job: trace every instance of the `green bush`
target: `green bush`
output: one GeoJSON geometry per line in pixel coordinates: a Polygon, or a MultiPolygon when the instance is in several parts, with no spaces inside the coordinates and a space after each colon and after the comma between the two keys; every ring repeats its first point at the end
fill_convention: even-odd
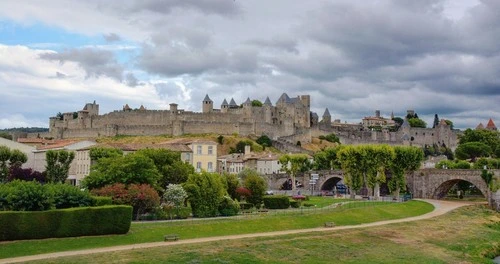
{"type": "Polygon", "coordinates": [[[132,207],[128,206],[103,206],[101,207],[93,207],[75,208],[52,210],[40,212],[18,212],[14,211],[0,212],[0,241],[11,240],[34,239],[84,236],[95,235],[118,234],[126,234],[130,228],[132,216],[132,207]]]}
{"type": "Polygon", "coordinates": [[[0,210],[23,211],[39,211],[48,210],[53,207],[53,197],[46,187],[35,181],[24,181],[16,180],[0,186],[0,210]]]}
{"type": "Polygon", "coordinates": [[[290,207],[290,201],[288,196],[280,195],[276,195],[272,196],[264,196],[263,199],[265,208],[272,209],[286,209],[290,207]]]}
{"type": "Polygon", "coordinates": [[[47,184],[46,186],[51,193],[53,197],[54,204],[56,209],[60,209],[76,207],[84,207],[91,206],[93,201],[88,191],[82,191],[77,187],[66,184],[59,183],[55,184],[47,184]]]}
{"type": "Polygon", "coordinates": [[[98,196],[92,196],[92,206],[97,206],[112,205],[113,203],[112,197],[98,196]]]}
{"type": "Polygon", "coordinates": [[[471,166],[469,162],[465,161],[456,161],[454,164],[453,169],[471,169],[471,166]]]}
{"type": "Polygon", "coordinates": [[[165,207],[159,209],[156,213],[156,219],[161,220],[182,219],[186,219],[190,216],[191,216],[192,211],[190,207],[182,207],[176,208],[172,206],[163,206],[165,207]]]}
{"type": "Polygon", "coordinates": [[[300,200],[290,200],[290,206],[293,208],[300,208],[301,202],[300,200]]]}
{"type": "Polygon", "coordinates": [[[233,216],[238,214],[239,210],[239,206],[238,202],[232,199],[228,196],[224,196],[224,198],[219,205],[219,211],[220,215],[225,216],[233,216]]]}
{"type": "Polygon", "coordinates": [[[315,205],[311,203],[303,203],[303,206],[306,207],[314,207],[315,205]]]}
{"type": "Polygon", "coordinates": [[[240,209],[245,210],[252,209],[254,207],[253,204],[245,202],[239,202],[240,208],[240,209]]]}

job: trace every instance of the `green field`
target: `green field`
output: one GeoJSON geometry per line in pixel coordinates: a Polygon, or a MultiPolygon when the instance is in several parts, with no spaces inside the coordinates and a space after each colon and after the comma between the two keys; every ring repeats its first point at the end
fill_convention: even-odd
{"type": "Polygon", "coordinates": [[[212,220],[191,220],[171,222],[141,223],[133,223],[130,232],[125,235],[52,239],[8,242],[1,242],[0,258],[5,258],[71,250],[95,248],[120,245],[162,241],[164,234],[176,233],[183,239],[264,232],[284,230],[301,229],[320,227],[326,222],[334,222],[338,225],[352,225],[377,221],[409,217],[423,214],[432,211],[433,206],[427,203],[419,201],[411,201],[404,203],[353,203],[341,210],[319,210],[308,213],[307,211],[283,214],[266,214],[252,215],[247,217],[223,218],[212,220]]]}
{"type": "Polygon", "coordinates": [[[40,261],[36,263],[177,263],[492,263],[491,258],[496,255],[500,255],[500,214],[494,212],[481,206],[469,206],[432,219],[367,228],[337,231],[329,231],[322,233],[311,233],[274,237],[256,238],[154,248],[123,251],[109,253],[69,257],[40,261]]]}

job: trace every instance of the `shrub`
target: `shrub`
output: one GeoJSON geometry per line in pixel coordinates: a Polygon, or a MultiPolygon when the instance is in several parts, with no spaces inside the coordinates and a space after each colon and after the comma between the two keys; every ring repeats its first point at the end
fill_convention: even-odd
{"type": "Polygon", "coordinates": [[[58,183],[59,184],[51,184],[45,185],[48,189],[53,197],[54,204],[56,209],[70,208],[75,207],[84,207],[92,205],[92,199],[89,192],[80,190],[79,188],[71,185],[58,183]]]}
{"type": "Polygon", "coordinates": [[[97,206],[112,205],[113,201],[111,197],[99,196],[92,196],[92,206],[97,206]]]}
{"type": "Polygon", "coordinates": [[[129,206],[104,206],[102,207],[97,207],[75,208],[45,211],[43,212],[0,212],[0,241],[10,240],[31,239],[37,239],[59,237],[70,237],[94,235],[119,234],[126,234],[130,228],[132,213],[132,208],[129,206]]]}
{"type": "Polygon", "coordinates": [[[39,211],[48,210],[53,207],[53,199],[50,193],[46,189],[46,187],[35,181],[32,182],[16,180],[0,186],[0,209],[4,210],[21,211],[39,211]]]}
{"type": "Polygon", "coordinates": [[[470,169],[471,167],[469,162],[465,161],[459,161],[455,162],[455,163],[453,167],[453,169],[470,169]]]}
{"type": "Polygon", "coordinates": [[[238,198],[245,200],[246,198],[251,196],[251,191],[244,187],[238,187],[237,189],[236,187],[235,193],[238,198]]]}
{"type": "Polygon", "coordinates": [[[10,168],[9,182],[18,179],[16,180],[32,181],[34,180],[41,183],[45,183],[46,181],[46,177],[41,172],[35,171],[30,168],[24,169],[20,167],[15,167],[15,166],[10,168]]]}
{"type": "Polygon", "coordinates": [[[280,195],[277,195],[273,196],[267,196],[263,197],[264,204],[265,208],[272,209],[286,209],[290,207],[290,201],[288,197],[289,196],[280,195]]]}
{"type": "Polygon", "coordinates": [[[175,207],[180,207],[184,202],[187,197],[187,193],[186,192],[182,186],[177,184],[169,184],[166,189],[163,195],[163,198],[165,202],[170,203],[175,207]]]}
{"type": "Polygon", "coordinates": [[[314,207],[315,205],[311,203],[303,203],[303,206],[306,207],[314,207]]]}
{"type": "Polygon", "coordinates": [[[198,217],[213,217],[219,215],[218,207],[223,198],[226,193],[225,187],[219,174],[213,173],[203,172],[200,174],[194,174],[190,175],[187,182],[183,185],[188,195],[188,200],[192,209],[193,216],[198,217]]]}
{"type": "Polygon", "coordinates": [[[245,202],[240,202],[239,201],[240,209],[245,210],[247,210],[253,208],[253,204],[245,202]]]}
{"type": "Polygon", "coordinates": [[[156,215],[156,219],[161,220],[182,219],[186,219],[190,216],[192,211],[190,207],[177,207],[177,208],[171,205],[163,204],[162,204],[155,213],[156,215]]]}
{"type": "Polygon", "coordinates": [[[290,206],[293,208],[299,208],[301,204],[301,201],[299,200],[291,200],[290,202],[290,206]]]}
{"type": "Polygon", "coordinates": [[[250,174],[245,178],[244,182],[244,186],[250,191],[251,195],[247,198],[247,202],[252,203],[255,207],[259,207],[262,203],[262,199],[264,195],[267,188],[267,182],[259,175],[258,175],[256,171],[254,174],[250,174]]]}
{"type": "Polygon", "coordinates": [[[233,216],[238,214],[239,210],[239,206],[238,202],[232,199],[228,196],[224,196],[224,198],[219,205],[219,211],[220,215],[225,216],[233,216]]]}

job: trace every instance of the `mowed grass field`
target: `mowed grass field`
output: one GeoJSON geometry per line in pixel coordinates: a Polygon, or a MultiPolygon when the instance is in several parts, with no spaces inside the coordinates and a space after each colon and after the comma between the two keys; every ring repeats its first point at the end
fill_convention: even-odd
{"type": "Polygon", "coordinates": [[[283,236],[224,241],[133,250],[83,256],[77,256],[39,261],[35,263],[492,263],[492,257],[500,254],[500,214],[480,206],[468,206],[436,218],[426,220],[367,228],[283,236]]]}
{"type": "Polygon", "coordinates": [[[219,218],[212,220],[193,220],[169,222],[133,223],[130,232],[124,235],[51,239],[7,242],[0,242],[0,258],[33,255],[54,252],[141,243],[162,241],[165,234],[177,234],[183,239],[219,236],[299,229],[314,228],[323,226],[325,222],[333,222],[337,225],[352,225],[379,221],[384,220],[404,218],[423,214],[433,210],[433,206],[425,202],[419,201],[411,201],[404,203],[351,203],[346,209],[306,212],[302,213],[298,211],[288,214],[263,214],[234,218],[219,218]]]}

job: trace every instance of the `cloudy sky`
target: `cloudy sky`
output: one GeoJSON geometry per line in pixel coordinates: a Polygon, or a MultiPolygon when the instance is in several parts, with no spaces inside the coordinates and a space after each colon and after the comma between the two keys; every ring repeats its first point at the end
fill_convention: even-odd
{"type": "Polygon", "coordinates": [[[169,103],[176,102],[182,109],[200,111],[202,98],[208,93],[216,106],[233,97],[239,104],[247,98],[263,100],[268,95],[274,103],[284,91],[290,96],[311,94],[311,108],[321,116],[328,107],[333,119],[358,123],[362,117],[372,115],[377,108],[387,117],[393,110],[396,116],[403,116],[407,109],[414,109],[428,124],[432,122],[434,114],[453,121],[458,128],[474,127],[480,122],[486,123],[490,117],[500,124],[500,0],[332,0],[328,1],[278,0],[126,0],[119,1],[77,0],[1,0],[0,8],[0,128],[27,126],[48,126],[48,117],[60,112],[73,112],[81,109],[85,103],[96,100],[102,113],[120,109],[127,103],[134,108],[142,104],[149,109],[167,109],[169,103]]]}

